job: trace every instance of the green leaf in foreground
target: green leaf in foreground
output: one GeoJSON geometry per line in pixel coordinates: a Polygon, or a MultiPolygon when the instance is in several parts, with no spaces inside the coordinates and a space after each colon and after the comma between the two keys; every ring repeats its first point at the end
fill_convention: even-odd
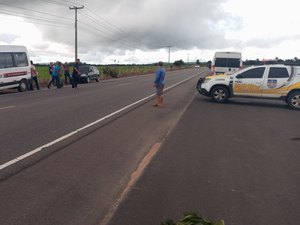
{"type": "Polygon", "coordinates": [[[214,222],[209,219],[205,218],[198,214],[193,212],[187,212],[189,213],[184,213],[184,217],[177,223],[171,220],[167,220],[161,223],[161,225],[225,225],[224,221],[223,220],[214,222]]]}

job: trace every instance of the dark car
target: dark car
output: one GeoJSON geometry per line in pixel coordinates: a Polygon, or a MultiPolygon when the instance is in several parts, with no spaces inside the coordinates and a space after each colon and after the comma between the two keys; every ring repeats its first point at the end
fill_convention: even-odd
{"type": "Polygon", "coordinates": [[[79,77],[79,82],[82,83],[88,83],[94,80],[97,82],[99,82],[100,78],[100,73],[97,67],[90,65],[82,65],[78,67],[81,74],[79,77]]]}

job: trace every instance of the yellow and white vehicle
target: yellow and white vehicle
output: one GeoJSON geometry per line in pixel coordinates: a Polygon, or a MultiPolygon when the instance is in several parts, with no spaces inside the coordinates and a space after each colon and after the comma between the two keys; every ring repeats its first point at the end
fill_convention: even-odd
{"type": "Polygon", "coordinates": [[[247,97],[273,99],[281,99],[287,102],[291,108],[300,110],[300,66],[288,65],[281,65],[265,65],[249,67],[231,75],[226,74],[210,76],[204,78],[200,78],[197,84],[197,88],[200,94],[211,97],[215,102],[224,103],[231,97],[247,97]]]}

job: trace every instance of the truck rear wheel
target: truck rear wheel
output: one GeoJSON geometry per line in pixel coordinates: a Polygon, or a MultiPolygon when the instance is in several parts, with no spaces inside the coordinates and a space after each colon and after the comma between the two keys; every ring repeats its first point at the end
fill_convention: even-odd
{"type": "Polygon", "coordinates": [[[214,101],[219,103],[223,103],[227,102],[229,97],[229,93],[226,87],[218,86],[214,88],[213,89],[211,93],[211,97],[213,100],[214,101]]]}
{"type": "Polygon", "coordinates": [[[288,100],[287,98],[287,102],[290,108],[298,110],[300,110],[300,91],[297,91],[289,95],[288,100]]]}

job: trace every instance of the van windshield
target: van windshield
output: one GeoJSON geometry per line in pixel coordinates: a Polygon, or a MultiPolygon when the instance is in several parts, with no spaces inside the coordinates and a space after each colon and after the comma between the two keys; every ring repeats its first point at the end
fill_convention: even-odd
{"type": "Polygon", "coordinates": [[[215,67],[224,67],[235,68],[239,68],[240,66],[240,59],[236,58],[216,58],[215,61],[215,67]]]}

